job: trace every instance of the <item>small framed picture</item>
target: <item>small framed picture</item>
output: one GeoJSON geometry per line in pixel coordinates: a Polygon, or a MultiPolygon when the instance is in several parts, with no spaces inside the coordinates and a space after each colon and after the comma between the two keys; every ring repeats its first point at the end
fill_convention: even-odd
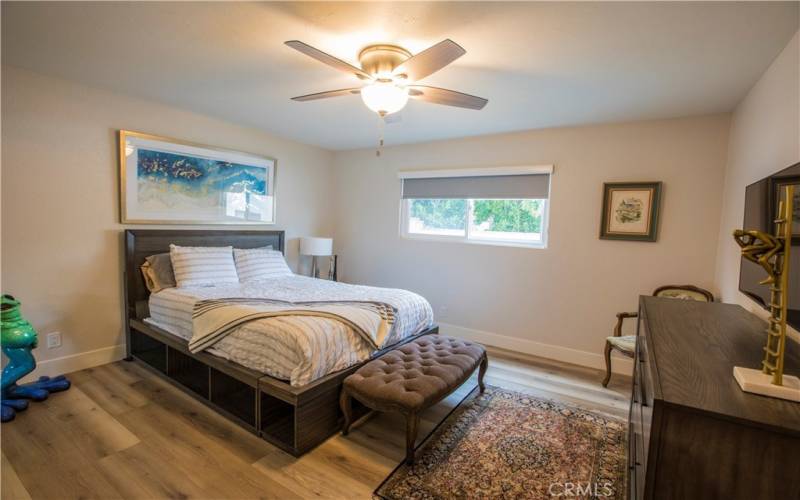
{"type": "Polygon", "coordinates": [[[604,183],[604,187],[600,239],[606,239],[655,242],[657,238],[657,231],[661,186],[662,182],[631,182],[627,183],[604,183]]]}

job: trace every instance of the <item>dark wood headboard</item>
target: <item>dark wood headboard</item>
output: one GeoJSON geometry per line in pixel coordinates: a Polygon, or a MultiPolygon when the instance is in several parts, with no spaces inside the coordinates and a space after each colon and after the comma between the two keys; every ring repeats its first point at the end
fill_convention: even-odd
{"type": "Polygon", "coordinates": [[[140,268],[147,256],[168,252],[170,244],[182,246],[232,246],[236,248],[253,248],[272,246],[274,250],[284,251],[284,231],[232,230],[125,230],[125,268],[126,318],[137,318],[137,303],[146,301],[149,296],[140,268]]]}

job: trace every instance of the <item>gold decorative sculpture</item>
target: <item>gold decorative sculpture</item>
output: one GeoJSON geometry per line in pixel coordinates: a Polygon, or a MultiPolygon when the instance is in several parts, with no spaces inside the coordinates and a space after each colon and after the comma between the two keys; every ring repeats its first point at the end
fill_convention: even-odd
{"type": "Polygon", "coordinates": [[[753,230],[734,230],[733,237],[740,247],[743,257],[763,267],[768,276],[759,283],[770,287],[770,315],[768,319],[767,338],[761,370],[739,367],[734,367],[734,375],[742,390],[749,392],[796,401],[800,401],[800,378],[792,376],[784,376],[784,358],[786,342],[786,319],[788,304],[788,289],[789,269],[792,241],[792,228],[794,185],[784,187],[785,200],[779,203],[774,236],[764,232],[753,230]]]}

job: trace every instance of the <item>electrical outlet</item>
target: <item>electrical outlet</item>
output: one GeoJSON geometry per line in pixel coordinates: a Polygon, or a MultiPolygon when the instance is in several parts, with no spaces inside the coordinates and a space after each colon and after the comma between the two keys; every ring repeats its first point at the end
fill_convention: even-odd
{"type": "Polygon", "coordinates": [[[47,343],[47,349],[59,348],[62,344],[61,332],[52,332],[46,335],[47,343]]]}

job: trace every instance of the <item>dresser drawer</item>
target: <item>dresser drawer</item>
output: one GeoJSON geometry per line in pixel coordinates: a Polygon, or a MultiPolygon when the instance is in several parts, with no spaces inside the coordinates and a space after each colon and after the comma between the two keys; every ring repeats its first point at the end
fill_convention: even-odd
{"type": "Polygon", "coordinates": [[[630,500],[643,498],[644,494],[645,476],[645,467],[641,462],[639,458],[643,445],[643,441],[640,433],[634,430],[630,435],[629,455],[632,463],[629,467],[629,491],[628,497],[630,500]]]}
{"type": "MultiPolygon", "coordinates": [[[[636,490],[636,467],[635,465],[637,460],[636,451],[636,440],[634,430],[634,426],[630,424],[634,420],[629,417],[628,436],[628,444],[627,463],[628,469],[627,473],[628,479],[628,492],[627,499],[634,499],[636,490]]],[[[630,410],[633,411],[633,405],[630,410]]]]}
{"type": "Polygon", "coordinates": [[[643,420],[643,407],[641,403],[641,397],[639,393],[638,384],[634,378],[633,392],[629,417],[631,426],[641,433],[643,420]]]}
{"type": "Polygon", "coordinates": [[[635,471],[631,467],[628,472],[628,489],[626,497],[628,499],[636,499],[636,490],[637,484],[635,475],[635,471]]]}
{"type": "Polygon", "coordinates": [[[646,321],[641,321],[639,327],[634,360],[633,381],[633,390],[630,414],[631,435],[634,458],[630,461],[632,466],[631,472],[635,478],[631,486],[633,494],[630,498],[642,498],[644,494],[645,478],[649,465],[649,454],[654,400],[652,367],[648,357],[648,335],[646,321]]]}
{"type": "Polygon", "coordinates": [[[640,394],[640,402],[652,407],[654,401],[652,388],[653,386],[652,368],[648,358],[648,343],[646,335],[639,335],[636,344],[635,370],[638,374],[640,394]]]}

